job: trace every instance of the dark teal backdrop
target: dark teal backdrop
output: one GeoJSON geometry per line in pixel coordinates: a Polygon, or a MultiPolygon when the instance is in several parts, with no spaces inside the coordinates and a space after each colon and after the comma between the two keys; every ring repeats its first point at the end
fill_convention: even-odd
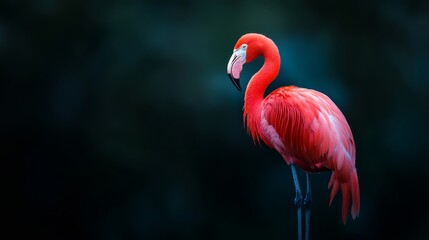
{"type": "MultiPolygon", "coordinates": [[[[282,64],[279,79],[268,89],[290,84],[322,91],[334,100],[348,119],[357,143],[357,164],[361,189],[361,213],[359,219],[342,224],[340,195],[329,208],[328,173],[312,175],[314,195],[311,229],[311,239],[428,239],[428,162],[429,18],[429,1],[222,1],[55,1],[51,0],[25,1],[1,0],[0,5],[0,149],[2,184],[2,210],[0,214],[7,230],[0,234],[45,239],[296,239],[296,214],[293,204],[294,192],[290,169],[277,153],[263,146],[255,146],[243,127],[242,118],[243,92],[238,92],[226,76],[226,65],[236,41],[245,32],[258,32],[272,38],[280,49],[282,64]]],[[[244,66],[241,85],[246,86],[249,78],[263,63],[259,60],[244,66]]]]}

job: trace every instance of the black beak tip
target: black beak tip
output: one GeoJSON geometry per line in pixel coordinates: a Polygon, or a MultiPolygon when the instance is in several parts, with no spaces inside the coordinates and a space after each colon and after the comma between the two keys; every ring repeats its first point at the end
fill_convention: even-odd
{"type": "Polygon", "coordinates": [[[237,79],[236,79],[230,74],[228,74],[229,77],[236,88],[240,91],[242,90],[240,84],[239,78],[237,79]]]}

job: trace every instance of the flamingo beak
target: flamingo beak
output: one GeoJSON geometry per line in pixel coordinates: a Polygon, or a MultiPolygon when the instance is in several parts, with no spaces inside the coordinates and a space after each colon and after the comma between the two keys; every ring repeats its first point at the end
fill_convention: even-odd
{"type": "Polygon", "coordinates": [[[239,78],[237,79],[236,79],[230,74],[228,74],[228,75],[232,82],[237,88],[240,92],[242,90],[240,84],[239,78]]]}
{"type": "Polygon", "coordinates": [[[227,71],[228,75],[232,82],[239,91],[241,91],[240,81],[240,74],[242,70],[242,67],[246,60],[246,50],[242,48],[241,48],[234,50],[234,51],[228,63],[227,67],[227,71]]]}

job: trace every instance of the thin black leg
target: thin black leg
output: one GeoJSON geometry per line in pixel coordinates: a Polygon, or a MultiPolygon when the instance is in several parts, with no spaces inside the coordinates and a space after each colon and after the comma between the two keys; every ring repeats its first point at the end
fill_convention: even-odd
{"type": "Polygon", "coordinates": [[[306,195],[304,200],[305,216],[305,240],[309,240],[310,219],[311,207],[312,197],[310,180],[309,175],[310,174],[306,173],[307,186],[307,190],[306,195]]]}
{"type": "Polygon", "coordinates": [[[302,240],[302,196],[300,188],[295,165],[291,164],[292,175],[295,187],[296,192],[296,196],[294,200],[294,204],[296,205],[297,209],[298,236],[298,240],[302,240]]]}

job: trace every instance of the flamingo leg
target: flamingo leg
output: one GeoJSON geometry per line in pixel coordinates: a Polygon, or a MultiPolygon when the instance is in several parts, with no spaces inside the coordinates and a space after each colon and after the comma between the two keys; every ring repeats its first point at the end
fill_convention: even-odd
{"type": "Polygon", "coordinates": [[[297,216],[298,234],[298,240],[302,240],[302,196],[299,184],[297,173],[295,165],[291,164],[292,175],[296,192],[296,197],[295,195],[294,204],[296,205],[297,209],[297,216]]]}
{"type": "Polygon", "coordinates": [[[309,240],[309,236],[310,218],[311,207],[312,197],[311,187],[309,175],[310,174],[306,173],[307,189],[306,195],[304,199],[304,203],[303,203],[305,210],[305,240],[309,240]]]}

